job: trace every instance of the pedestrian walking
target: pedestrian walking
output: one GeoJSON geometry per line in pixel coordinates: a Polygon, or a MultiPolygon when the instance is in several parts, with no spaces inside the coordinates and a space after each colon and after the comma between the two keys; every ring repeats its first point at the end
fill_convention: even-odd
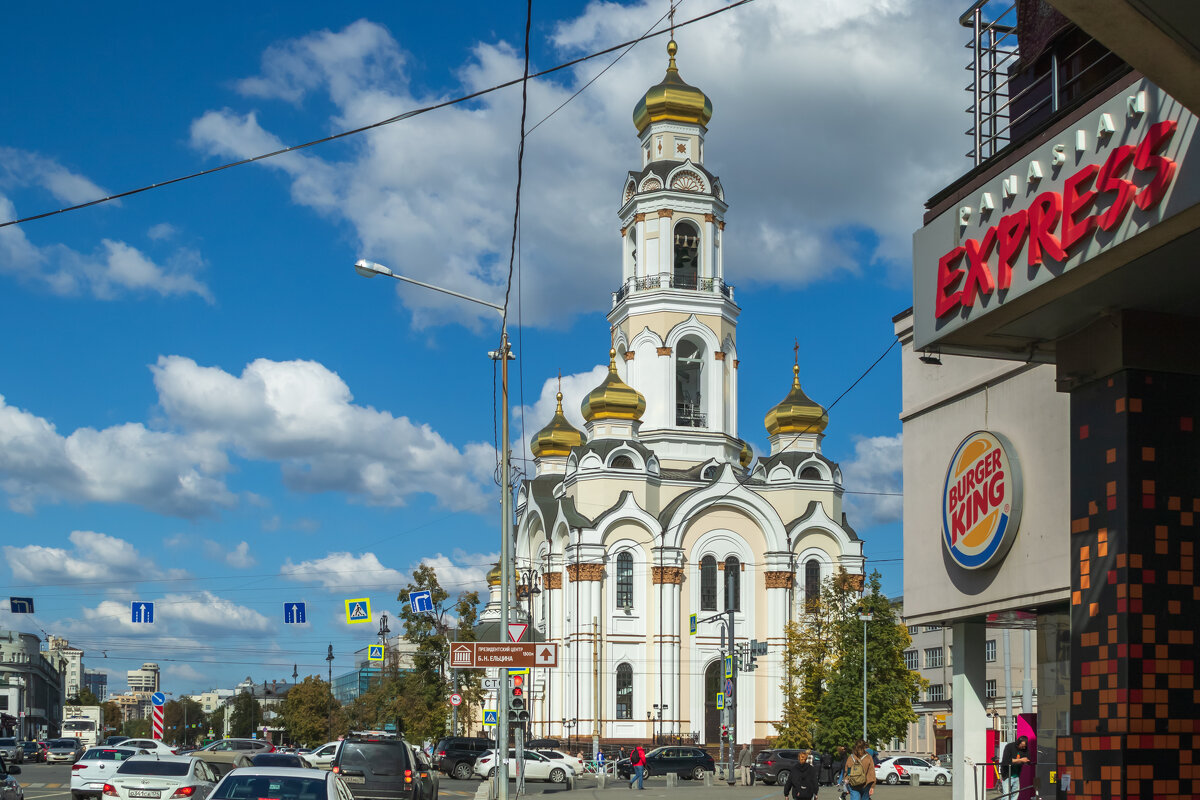
{"type": "Polygon", "coordinates": [[[630,788],[632,791],[635,781],[639,790],[644,790],[644,774],[646,763],[646,759],[644,751],[641,745],[637,745],[631,753],[630,760],[632,770],[630,780],[630,788]]]}
{"type": "Polygon", "coordinates": [[[751,786],[752,756],[748,744],[744,744],[738,755],[737,763],[739,784],[743,786],[751,786]]]}
{"type": "Polygon", "coordinates": [[[860,739],[855,744],[851,753],[847,757],[844,782],[851,800],[866,800],[873,795],[875,784],[875,765],[874,760],[868,752],[865,740],[860,739]]]}
{"type": "Polygon", "coordinates": [[[784,798],[793,798],[797,800],[812,800],[817,797],[819,789],[819,778],[817,770],[809,761],[809,753],[805,751],[800,751],[797,756],[797,765],[789,771],[787,781],[784,786],[784,798]]]}
{"type": "Polygon", "coordinates": [[[1003,798],[1015,800],[1021,787],[1020,778],[1023,767],[1030,762],[1028,747],[1028,736],[1021,735],[1013,742],[1008,743],[1003,749],[1000,766],[1000,775],[1003,782],[1003,798]]]}
{"type": "Polygon", "coordinates": [[[843,799],[847,793],[843,785],[846,760],[848,755],[845,746],[839,745],[836,749],[833,758],[834,785],[839,788],[839,794],[843,799]]]}

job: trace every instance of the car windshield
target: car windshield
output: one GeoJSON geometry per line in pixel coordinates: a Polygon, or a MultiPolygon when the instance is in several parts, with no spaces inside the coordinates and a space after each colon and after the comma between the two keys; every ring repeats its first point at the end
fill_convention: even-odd
{"type": "Polygon", "coordinates": [[[324,777],[317,778],[263,775],[239,775],[235,773],[226,777],[219,786],[218,791],[211,794],[211,800],[319,800],[327,795],[324,777]]]}
{"type": "Polygon", "coordinates": [[[125,761],[118,770],[119,775],[183,776],[188,774],[190,763],[186,761],[162,761],[150,758],[125,761]]]}
{"type": "Polygon", "coordinates": [[[666,748],[660,747],[646,753],[646,757],[663,757],[666,753],[666,748]]]}
{"type": "Polygon", "coordinates": [[[63,722],[62,727],[63,731],[94,731],[96,728],[95,722],[90,720],[72,720],[63,722]]]}
{"type": "Polygon", "coordinates": [[[82,757],[82,760],[123,761],[136,754],[136,750],[128,749],[93,748],[86,751],[82,757]]]}
{"type": "Polygon", "coordinates": [[[0,738],[0,747],[7,747],[16,745],[16,738],[0,738]]]}
{"type": "Polygon", "coordinates": [[[57,740],[53,740],[49,742],[49,748],[67,748],[74,749],[79,745],[76,739],[59,739],[57,740]]]}

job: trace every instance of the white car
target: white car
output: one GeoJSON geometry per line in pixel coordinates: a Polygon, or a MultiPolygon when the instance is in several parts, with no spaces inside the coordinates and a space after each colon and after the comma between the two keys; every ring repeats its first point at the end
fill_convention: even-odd
{"type": "Polygon", "coordinates": [[[226,775],[211,793],[210,800],[243,800],[269,797],[278,800],[352,800],[352,795],[340,776],[333,773],[315,769],[256,767],[238,769],[226,775]]]}
{"type": "MultiPolygon", "coordinates": [[[[525,779],[547,781],[554,783],[566,783],[569,776],[576,774],[574,768],[560,760],[553,760],[532,751],[525,751],[525,779]]],[[[494,777],[498,763],[496,751],[490,750],[482,754],[476,761],[474,770],[477,775],[486,778],[494,777]]],[[[517,763],[515,750],[510,750],[507,762],[508,775],[511,781],[517,777],[516,769],[517,763]]]]}
{"type": "Polygon", "coordinates": [[[133,748],[139,750],[144,750],[148,754],[171,755],[176,755],[176,749],[169,746],[159,740],[145,738],[131,739],[124,740],[120,743],[120,747],[127,748],[133,748]]]}
{"type": "Polygon", "coordinates": [[[875,769],[877,781],[890,784],[908,783],[913,773],[917,774],[920,783],[932,783],[940,786],[950,784],[952,772],[923,758],[908,756],[898,756],[882,759],[875,769]]]}
{"type": "Polygon", "coordinates": [[[539,748],[533,751],[551,761],[561,761],[571,766],[577,776],[585,773],[585,765],[583,759],[560,750],[539,748]]]}
{"type": "Polygon", "coordinates": [[[304,758],[316,768],[324,770],[330,770],[340,742],[334,741],[325,744],[304,755],[304,758]]]}
{"type": "Polygon", "coordinates": [[[86,750],[82,757],[72,766],[71,781],[71,793],[74,798],[101,797],[105,785],[124,761],[140,753],[136,749],[120,747],[95,747],[86,750]]]}
{"type": "Polygon", "coordinates": [[[134,756],[124,761],[103,788],[103,798],[115,798],[123,800],[205,800],[219,781],[210,766],[196,757],[152,754],[134,756]]]}

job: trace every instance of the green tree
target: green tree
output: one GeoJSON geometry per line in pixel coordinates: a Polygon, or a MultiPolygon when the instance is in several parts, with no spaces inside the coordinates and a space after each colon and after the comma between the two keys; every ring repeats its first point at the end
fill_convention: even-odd
{"type": "Polygon", "coordinates": [[[908,724],[918,719],[912,707],[912,699],[925,683],[918,674],[905,666],[903,654],[911,643],[906,627],[897,620],[894,608],[880,590],[880,577],[877,571],[867,580],[867,586],[857,607],[846,606],[838,610],[838,657],[827,687],[816,708],[816,715],[819,722],[815,745],[819,749],[828,751],[840,744],[847,745],[860,738],[862,732],[864,643],[863,622],[857,617],[862,611],[873,617],[866,624],[867,742],[874,745],[905,735],[908,724]]]}
{"type": "Polygon", "coordinates": [[[231,716],[229,735],[235,738],[249,738],[261,723],[262,715],[260,703],[253,696],[249,690],[245,690],[235,698],[234,705],[231,716]]]}
{"type": "Polygon", "coordinates": [[[200,730],[204,723],[204,714],[202,706],[194,700],[185,697],[178,700],[169,700],[164,707],[164,738],[169,742],[185,744],[191,743],[198,739],[204,731],[200,730]]]}
{"type": "Polygon", "coordinates": [[[225,707],[221,707],[208,714],[205,720],[207,727],[202,733],[204,737],[208,737],[208,731],[212,730],[214,738],[223,738],[225,734],[225,707]]]}
{"type": "Polygon", "coordinates": [[[116,703],[108,700],[101,705],[104,720],[106,728],[118,734],[122,729],[123,715],[121,707],[116,703]]]}
{"type": "MultiPolygon", "coordinates": [[[[316,676],[310,675],[290,689],[281,707],[282,718],[290,741],[316,747],[328,740],[331,708],[336,722],[344,718],[340,705],[333,697],[329,683],[316,676]]],[[[337,733],[345,733],[339,729],[337,733]]]]}
{"type": "Polygon", "coordinates": [[[85,687],[72,697],[67,700],[66,705],[72,705],[93,706],[100,705],[100,702],[93,692],[85,687]]]}
{"type": "Polygon", "coordinates": [[[803,695],[804,677],[802,664],[803,660],[803,638],[800,623],[790,622],[785,627],[785,637],[783,657],[783,677],[780,687],[783,697],[781,721],[777,727],[778,736],[772,743],[772,747],[797,748],[811,748],[815,721],[812,710],[808,708],[803,695]]]}
{"type": "Polygon", "coordinates": [[[131,719],[125,721],[123,725],[122,735],[133,738],[149,738],[151,730],[151,724],[150,720],[140,719],[131,719]]]}

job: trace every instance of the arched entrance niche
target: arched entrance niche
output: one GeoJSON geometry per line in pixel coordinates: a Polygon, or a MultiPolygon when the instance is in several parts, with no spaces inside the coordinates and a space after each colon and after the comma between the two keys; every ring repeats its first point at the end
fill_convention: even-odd
{"type": "Polygon", "coordinates": [[[721,662],[717,660],[709,664],[705,671],[704,684],[704,694],[705,700],[703,741],[707,744],[720,743],[721,712],[716,708],[716,697],[721,688],[721,662]]]}

